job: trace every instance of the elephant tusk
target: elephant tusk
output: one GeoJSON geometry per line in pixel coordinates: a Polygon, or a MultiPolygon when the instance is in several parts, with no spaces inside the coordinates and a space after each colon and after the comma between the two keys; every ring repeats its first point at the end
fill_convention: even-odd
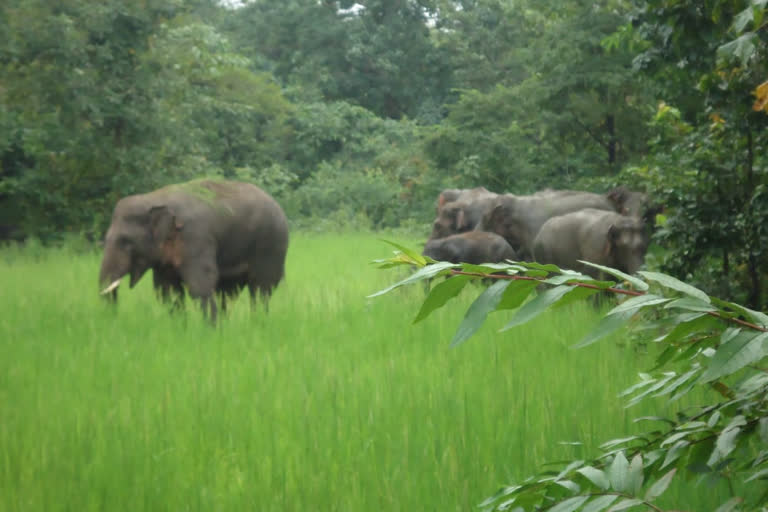
{"type": "Polygon", "coordinates": [[[123,278],[118,278],[103,290],[99,293],[102,295],[110,293],[118,287],[122,279],[123,278]]]}

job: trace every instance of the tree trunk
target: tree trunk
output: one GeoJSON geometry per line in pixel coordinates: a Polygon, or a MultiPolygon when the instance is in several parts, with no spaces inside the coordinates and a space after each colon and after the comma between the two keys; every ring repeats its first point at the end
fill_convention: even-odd
{"type": "Polygon", "coordinates": [[[615,117],[611,114],[606,117],[606,128],[608,136],[608,143],[607,147],[608,155],[608,163],[610,167],[614,167],[616,163],[617,157],[617,143],[615,129],[615,117]]]}

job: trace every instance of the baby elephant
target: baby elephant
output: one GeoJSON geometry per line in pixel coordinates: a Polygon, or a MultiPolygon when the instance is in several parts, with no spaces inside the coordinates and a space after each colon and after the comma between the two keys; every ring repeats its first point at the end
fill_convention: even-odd
{"type": "Polygon", "coordinates": [[[516,260],[516,253],[504,238],[494,233],[477,231],[470,231],[459,234],[455,234],[442,238],[428,240],[424,249],[423,254],[436,260],[457,263],[466,263],[477,264],[502,262],[506,259],[516,260]]]}
{"type": "Polygon", "coordinates": [[[575,270],[598,279],[603,277],[598,269],[581,264],[578,259],[614,268],[631,275],[643,264],[648,242],[643,223],[639,218],[622,215],[615,212],[588,208],[552,218],[542,226],[533,243],[533,249],[535,260],[540,263],[551,263],[565,269],[575,270]]]}

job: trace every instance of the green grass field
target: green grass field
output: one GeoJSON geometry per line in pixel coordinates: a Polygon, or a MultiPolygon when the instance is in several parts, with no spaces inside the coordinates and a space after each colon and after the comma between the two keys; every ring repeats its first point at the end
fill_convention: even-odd
{"type": "MultiPolygon", "coordinates": [[[[494,315],[478,335],[458,348],[449,348],[450,337],[479,288],[473,287],[422,323],[411,325],[425,291],[417,285],[371,300],[365,297],[402,277],[401,270],[378,271],[368,262],[391,254],[391,249],[371,234],[324,235],[294,234],[289,251],[286,279],[274,295],[269,314],[251,312],[244,294],[216,329],[208,326],[189,303],[186,313],[172,315],[154,299],[149,275],[132,291],[123,284],[116,312],[98,298],[97,277],[100,253],[34,247],[0,252],[0,511],[69,511],[256,510],[388,511],[471,510],[501,485],[526,477],[550,461],[596,456],[600,442],[638,430],[632,417],[675,413],[662,401],[625,410],[617,394],[651,366],[652,358],[623,345],[619,337],[576,351],[567,348],[596,323],[598,315],[586,304],[562,309],[509,332],[497,333],[508,317],[494,315]],[[568,446],[560,441],[581,441],[583,446],[568,446]]],[[[676,486],[667,499],[681,510],[705,510],[717,488],[676,486]]],[[[397,240],[415,247],[414,240],[397,240]]]]}

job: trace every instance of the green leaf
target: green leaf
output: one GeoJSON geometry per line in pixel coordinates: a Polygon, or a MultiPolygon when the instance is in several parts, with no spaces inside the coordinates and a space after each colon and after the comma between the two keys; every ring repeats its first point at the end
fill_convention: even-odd
{"type": "Polygon", "coordinates": [[[681,456],[683,452],[690,444],[690,442],[685,440],[680,440],[672,446],[669,450],[660,468],[663,469],[669,465],[675,462],[681,456]]]}
{"type": "Polygon", "coordinates": [[[607,313],[609,315],[619,313],[625,311],[634,311],[646,306],[665,303],[671,301],[671,299],[651,294],[646,294],[644,295],[636,296],[626,300],[607,313]]]}
{"type": "Polygon", "coordinates": [[[739,314],[743,315],[747,320],[765,328],[768,328],[768,315],[759,311],[755,311],[737,304],[713,297],[712,300],[715,304],[722,308],[730,309],[739,314]]]}
{"type": "Polygon", "coordinates": [[[497,307],[498,311],[515,309],[521,305],[530,294],[539,284],[539,282],[534,280],[512,280],[510,285],[506,289],[498,306],[497,307]]]}
{"type": "Polygon", "coordinates": [[[416,323],[424,319],[435,310],[445,305],[451,299],[458,295],[465,286],[472,278],[469,276],[458,275],[447,279],[433,287],[421,307],[419,312],[413,322],[416,323]]]}
{"type": "Polygon", "coordinates": [[[737,33],[741,33],[748,24],[754,20],[754,13],[753,8],[754,7],[750,6],[742,11],[735,16],[732,26],[733,30],[737,33]]]}
{"type": "Polygon", "coordinates": [[[630,442],[634,440],[641,439],[641,437],[636,435],[620,438],[607,441],[600,445],[600,448],[605,450],[611,447],[616,446],[630,442]]]}
{"type": "Polygon", "coordinates": [[[513,327],[520,325],[529,321],[545,311],[552,304],[560,299],[564,295],[573,289],[571,286],[565,285],[549,289],[539,294],[533,299],[521,307],[510,322],[500,330],[505,331],[513,327]]]}
{"type": "Polygon", "coordinates": [[[406,278],[382,290],[368,296],[367,298],[373,298],[387,293],[399,287],[434,277],[439,274],[449,269],[457,267],[458,265],[447,262],[442,262],[430,265],[421,268],[406,278]]]}
{"type": "Polygon", "coordinates": [[[627,482],[631,494],[636,495],[640,492],[644,481],[643,464],[642,456],[639,454],[635,455],[630,463],[628,471],[627,482]]]}
{"type": "Polygon", "coordinates": [[[628,498],[621,501],[609,509],[608,508],[608,512],[616,512],[634,507],[638,505],[643,504],[643,500],[632,498],[628,498]]]}
{"type": "Polygon", "coordinates": [[[451,346],[454,347],[460,344],[473,335],[481,326],[490,312],[495,310],[502,298],[504,292],[511,282],[507,280],[502,280],[494,283],[488,288],[472,303],[451,342],[451,346]]]}
{"type": "Polygon", "coordinates": [[[639,271],[638,273],[647,279],[658,283],[665,287],[681,292],[687,295],[698,299],[706,303],[710,303],[711,301],[708,295],[702,291],[669,275],[655,272],[639,271]]]}
{"type": "Polygon", "coordinates": [[[682,375],[677,379],[676,379],[664,389],[653,395],[655,397],[663,396],[671,393],[681,386],[689,380],[698,373],[702,369],[698,366],[682,375]]]}
{"type": "Polygon", "coordinates": [[[715,447],[707,463],[711,467],[723,460],[735,449],[738,442],[738,437],[741,432],[741,427],[747,424],[743,416],[735,416],[726,428],[719,435],[715,443],[715,447]]]}
{"type": "Polygon", "coordinates": [[[558,309],[573,303],[581,301],[588,297],[601,292],[600,290],[588,287],[578,286],[573,286],[573,290],[552,306],[552,309],[558,309]]]}
{"type": "Polygon", "coordinates": [[[647,283],[635,277],[629,275],[618,270],[582,260],[578,261],[584,264],[596,268],[602,271],[619,278],[622,281],[628,281],[637,291],[647,291],[649,287],[647,283]]]}
{"type": "Polygon", "coordinates": [[[575,345],[571,347],[576,349],[585,347],[598,341],[618,330],[625,325],[630,318],[634,315],[635,311],[624,311],[624,312],[617,314],[605,316],[594,330],[589,333],[575,345]]]}
{"type": "Polygon", "coordinates": [[[628,491],[629,483],[628,478],[629,464],[622,450],[616,454],[611,465],[608,469],[608,477],[613,490],[622,493],[628,491]]]}
{"type": "Polygon", "coordinates": [[[753,480],[765,478],[768,478],[768,468],[762,470],[755,473],[745,480],[744,479],[745,483],[753,480]]]}
{"type": "Polygon", "coordinates": [[[742,35],[736,39],[730,42],[720,46],[717,50],[717,55],[719,59],[723,59],[738,58],[741,64],[746,64],[756,53],[756,47],[754,42],[757,38],[757,33],[749,32],[742,35]]]}
{"type": "Polygon", "coordinates": [[[425,258],[418,252],[397,243],[384,239],[379,239],[388,244],[393,246],[399,250],[413,261],[420,266],[424,266],[427,262],[425,258]]]}
{"type": "Polygon", "coordinates": [[[576,510],[582,506],[589,498],[588,496],[578,496],[569,498],[559,503],[548,510],[548,512],[572,512],[576,510]]]}
{"type": "Polygon", "coordinates": [[[577,493],[580,492],[580,486],[571,480],[559,479],[555,481],[555,483],[569,490],[573,493],[577,493]]]}
{"type": "Polygon", "coordinates": [[[640,373],[641,381],[620,392],[617,396],[620,397],[626,396],[633,393],[639,389],[646,386],[653,384],[657,380],[650,377],[644,373],[640,373]]]}
{"type": "Polygon", "coordinates": [[[617,495],[602,495],[604,496],[599,496],[593,500],[586,506],[582,510],[582,512],[601,512],[607,508],[620,497],[617,495]]]}
{"type": "Polygon", "coordinates": [[[671,344],[684,339],[691,334],[697,332],[706,332],[712,329],[720,328],[720,324],[719,320],[705,313],[699,313],[694,316],[687,315],[687,320],[683,321],[679,320],[680,316],[676,318],[678,324],[660,341],[671,344]]]}
{"type": "Polygon", "coordinates": [[[718,507],[714,512],[732,512],[736,511],[738,506],[743,502],[743,498],[737,496],[732,498],[718,507]]]}
{"type": "Polygon", "coordinates": [[[656,381],[656,383],[631,399],[624,407],[627,408],[639,403],[642,399],[648,395],[657,391],[667,384],[670,380],[677,375],[673,372],[664,372],[665,377],[656,381]]]}
{"type": "Polygon", "coordinates": [[[705,302],[697,298],[689,297],[685,297],[673,301],[666,305],[665,309],[677,308],[690,311],[707,312],[717,311],[717,308],[713,307],[710,303],[705,302]]]}
{"type": "Polygon", "coordinates": [[[576,471],[581,474],[596,486],[601,489],[606,490],[610,488],[610,483],[604,472],[602,470],[595,468],[591,466],[584,466],[576,471]]]}
{"type": "Polygon", "coordinates": [[[709,382],[734,373],[742,368],[759,360],[768,352],[765,342],[768,338],[768,333],[757,333],[753,331],[742,331],[734,338],[718,348],[708,367],[698,382],[709,382]]]}
{"type": "Polygon", "coordinates": [[[650,502],[654,500],[666,491],[672,480],[677,470],[677,467],[668,472],[653,484],[647,491],[644,497],[644,501],[650,502]]]}

